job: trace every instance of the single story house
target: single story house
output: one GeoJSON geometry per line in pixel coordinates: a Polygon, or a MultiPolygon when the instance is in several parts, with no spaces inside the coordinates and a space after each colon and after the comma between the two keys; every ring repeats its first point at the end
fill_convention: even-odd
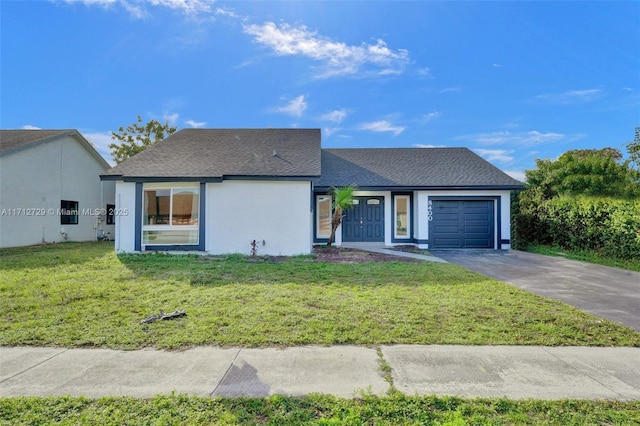
{"type": "Polygon", "coordinates": [[[115,241],[117,252],[137,252],[163,250],[189,250],[212,254],[251,253],[252,243],[258,254],[289,255],[309,253],[313,245],[326,243],[330,233],[331,199],[328,193],[331,187],[357,185],[355,207],[347,212],[336,238],[336,244],[415,245],[422,248],[472,248],[505,249],[510,247],[510,192],[522,188],[521,184],[466,148],[322,149],[320,129],[184,129],[105,172],[101,179],[116,182],[116,210],[124,213],[116,217],[115,241]]]}
{"type": "Polygon", "coordinates": [[[111,236],[115,233],[115,217],[112,213],[115,206],[115,184],[111,182],[101,182],[100,175],[112,167],[77,130],[0,130],[0,248],[70,241],[89,241],[111,236]]]}

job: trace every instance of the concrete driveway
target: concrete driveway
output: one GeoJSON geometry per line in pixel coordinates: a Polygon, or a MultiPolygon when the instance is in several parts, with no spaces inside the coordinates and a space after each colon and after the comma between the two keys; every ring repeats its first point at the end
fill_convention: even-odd
{"type": "Polygon", "coordinates": [[[625,325],[640,332],[640,273],[565,259],[561,257],[546,256],[513,250],[505,251],[483,250],[429,250],[433,255],[455,264],[511,284],[533,293],[564,302],[581,310],[625,325]]]}

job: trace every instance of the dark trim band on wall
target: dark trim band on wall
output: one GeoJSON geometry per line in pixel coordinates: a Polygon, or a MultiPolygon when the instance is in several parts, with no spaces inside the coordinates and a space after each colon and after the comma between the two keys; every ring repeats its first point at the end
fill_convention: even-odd
{"type": "Polygon", "coordinates": [[[168,250],[175,251],[200,251],[200,245],[145,245],[145,252],[154,251],[170,251],[168,250]]]}
{"type": "Polygon", "coordinates": [[[136,182],[135,191],[135,207],[134,218],[135,222],[134,227],[134,231],[135,235],[134,240],[134,250],[139,252],[141,249],[142,225],[142,206],[143,186],[142,182],[136,182]]]}

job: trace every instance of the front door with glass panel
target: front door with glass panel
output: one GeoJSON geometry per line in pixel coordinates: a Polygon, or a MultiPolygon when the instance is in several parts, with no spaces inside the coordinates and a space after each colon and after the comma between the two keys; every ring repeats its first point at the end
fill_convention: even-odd
{"type": "Polygon", "coordinates": [[[354,197],[354,207],[346,211],[342,222],[343,235],[342,240],[345,242],[384,242],[384,197],[354,197]]]}

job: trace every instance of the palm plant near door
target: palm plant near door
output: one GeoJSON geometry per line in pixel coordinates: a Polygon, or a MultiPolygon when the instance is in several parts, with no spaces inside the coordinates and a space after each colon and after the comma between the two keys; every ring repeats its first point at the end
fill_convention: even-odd
{"type": "Polygon", "coordinates": [[[343,187],[332,187],[330,191],[332,198],[332,206],[333,212],[331,228],[331,233],[327,245],[329,248],[335,240],[335,232],[342,222],[343,215],[343,211],[353,208],[354,193],[357,189],[357,185],[353,184],[352,185],[343,187]]]}

